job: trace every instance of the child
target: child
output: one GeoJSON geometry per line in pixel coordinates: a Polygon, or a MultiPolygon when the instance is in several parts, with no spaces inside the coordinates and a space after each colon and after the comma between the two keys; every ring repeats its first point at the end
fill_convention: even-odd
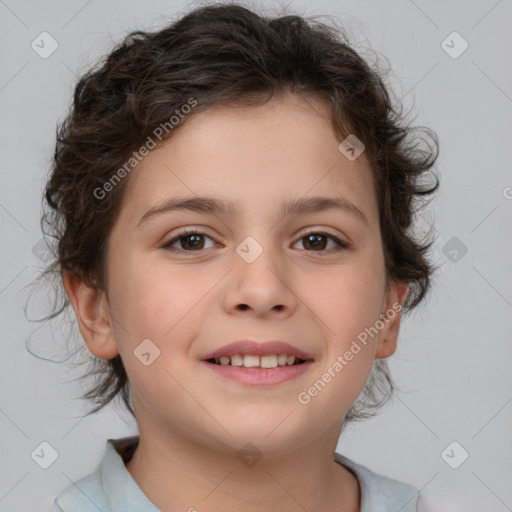
{"type": "Polygon", "coordinates": [[[52,211],[42,216],[58,241],[58,256],[50,270],[59,272],[83,338],[105,377],[87,396],[97,401],[94,413],[119,395],[137,420],[139,436],[108,440],[98,469],[60,492],[55,501],[62,512],[115,511],[278,511],[416,512],[419,494],[411,485],[381,476],[334,451],[346,422],[367,416],[389,399],[392,388],[384,360],[395,352],[402,310],[414,309],[430,289],[433,267],[424,255],[429,245],[421,245],[410,232],[418,198],[433,193],[439,185],[420,188],[420,178],[434,166],[438,140],[428,129],[422,134],[432,142],[422,150],[393,105],[380,77],[334,28],[296,16],[269,19],[236,4],[200,7],[157,33],[134,32],[96,69],[82,77],[76,87],[72,112],[59,130],[52,172],[44,196],[52,211]]]}

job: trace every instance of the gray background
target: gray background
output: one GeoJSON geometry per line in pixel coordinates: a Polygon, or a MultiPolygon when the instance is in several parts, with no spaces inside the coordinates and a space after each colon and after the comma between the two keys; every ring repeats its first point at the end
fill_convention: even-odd
{"type": "MultiPolygon", "coordinates": [[[[333,14],[342,19],[357,45],[369,46],[388,58],[394,73],[395,92],[408,106],[413,103],[417,123],[432,127],[440,138],[441,152],[437,167],[442,182],[438,196],[419,222],[425,228],[434,220],[438,236],[433,252],[435,262],[441,264],[430,299],[402,325],[399,350],[389,361],[396,381],[403,387],[390,405],[376,418],[351,426],[341,438],[337,450],[378,472],[415,484],[428,499],[433,510],[447,512],[512,511],[512,375],[509,368],[512,355],[512,175],[510,162],[512,103],[512,2],[507,0],[455,1],[396,0],[390,1],[296,1],[290,2],[290,9],[306,15],[333,14]],[[455,59],[447,54],[441,43],[455,30],[470,44],[467,50],[455,59]],[[465,449],[470,457],[456,469],[449,466],[459,464],[465,449]],[[444,449],[455,441],[458,445],[443,456],[444,449]]],[[[92,471],[102,456],[105,440],[136,433],[136,426],[127,415],[119,417],[113,406],[87,419],[80,419],[85,407],[76,397],[83,384],[69,381],[81,374],[79,369],[38,359],[26,351],[26,340],[32,335],[30,346],[37,354],[62,360],[66,353],[65,333],[44,328],[36,332],[25,316],[26,287],[36,278],[43,265],[33,250],[42,237],[39,222],[42,187],[55,143],[55,126],[66,114],[76,77],[131,29],[161,27],[167,16],[186,11],[193,4],[168,1],[26,1],[0,0],[0,35],[2,46],[0,89],[2,158],[1,163],[0,221],[2,229],[0,283],[1,333],[2,337],[0,423],[2,435],[0,474],[0,511],[51,511],[53,497],[72,482],[92,471]],[[42,469],[30,455],[45,440],[58,452],[58,459],[47,469],[42,469]],[[60,46],[44,60],[30,46],[42,31],[48,31],[60,46]]],[[[447,42],[455,52],[461,48],[461,41],[450,37],[447,42]]]]}

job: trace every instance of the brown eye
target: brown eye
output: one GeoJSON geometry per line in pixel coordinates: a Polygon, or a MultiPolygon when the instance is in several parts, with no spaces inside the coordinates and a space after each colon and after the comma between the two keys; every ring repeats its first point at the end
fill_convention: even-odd
{"type": "Polygon", "coordinates": [[[328,241],[326,236],[322,234],[312,234],[302,238],[305,242],[304,243],[304,248],[311,248],[315,250],[324,249],[326,246],[328,241]]]}
{"type": "Polygon", "coordinates": [[[195,230],[193,231],[186,231],[182,233],[165,243],[162,247],[171,250],[190,252],[199,251],[205,248],[205,237],[213,241],[212,238],[195,230]],[[177,243],[179,243],[179,248],[171,247],[177,243]]]}
{"type": "Polygon", "coordinates": [[[327,247],[330,241],[335,244],[334,248],[331,246],[335,251],[338,250],[348,249],[350,247],[349,244],[339,239],[333,235],[313,231],[301,237],[297,243],[302,242],[302,246],[308,251],[321,252],[330,252],[325,250],[327,247]]]}

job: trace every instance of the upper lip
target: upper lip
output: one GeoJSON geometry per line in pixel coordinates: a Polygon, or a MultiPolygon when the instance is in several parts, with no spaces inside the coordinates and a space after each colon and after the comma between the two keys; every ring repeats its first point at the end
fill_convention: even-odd
{"type": "Polygon", "coordinates": [[[277,355],[284,354],[290,356],[292,355],[305,361],[314,359],[309,354],[283,341],[273,341],[257,342],[249,340],[239,340],[224,346],[204,356],[203,360],[218,358],[222,356],[245,355],[256,355],[261,356],[277,354],[277,355]]]}

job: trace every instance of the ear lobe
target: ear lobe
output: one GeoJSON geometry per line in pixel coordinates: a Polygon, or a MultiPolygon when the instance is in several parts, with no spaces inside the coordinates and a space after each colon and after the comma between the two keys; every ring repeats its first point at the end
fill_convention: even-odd
{"type": "Polygon", "coordinates": [[[101,358],[110,359],[114,357],[119,353],[114,336],[109,308],[105,292],[99,289],[89,287],[79,276],[73,273],[65,271],[63,274],[63,280],[66,291],[69,297],[77,318],[81,334],[91,353],[101,358]]]}
{"type": "Polygon", "coordinates": [[[382,313],[381,320],[384,325],[379,335],[379,339],[375,356],[382,359],[390,356],[396,351],[401,315],[403,306],[409,291],[408,283],[401,283],[394,282],[390,284],[389,289],[386,295],[385,308],[382,313]]]}

